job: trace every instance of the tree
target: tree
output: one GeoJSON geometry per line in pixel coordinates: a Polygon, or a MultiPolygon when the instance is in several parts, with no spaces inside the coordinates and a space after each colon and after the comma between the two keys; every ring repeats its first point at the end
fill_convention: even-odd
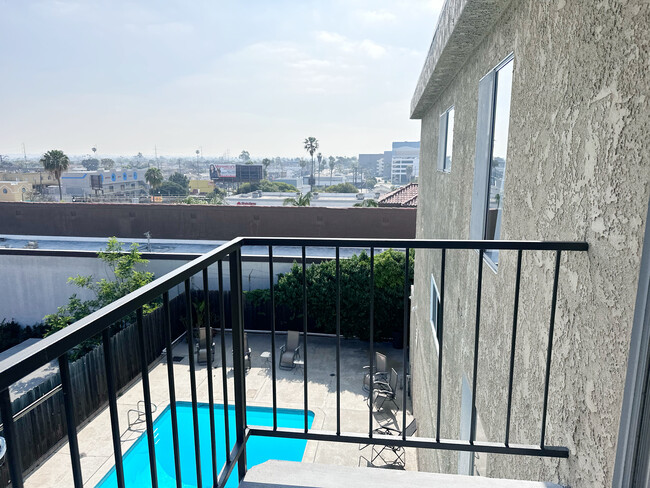
{"type": "Polygon", "coordinates": [[[160,186],[163,182],[164,178],[160,169],[153,167],[147,170],[145,174],[145,181],[154,189],[160,186]]]}
{"type": "Polygon", "coordinates": [[[328,161],[329,159],[330,178],[330,187],[332,184],[332,175],[336,164],[336,160],[333,156],[329,156],[328,161]]]}
{"type": "MultiPolygon", "coordinates": [[[[148,263],[148,260],[142,258],[137,244],[133,243],[128,251],[123,249],[123,244],[118,241],[116,237],[111,237],[108,242],[106,249],[98,253],[98,257],[107,265],[113,275],[111,279],[102,279],[94,282],[94,276],[78,276],[68,278],[68,282],[80,288],[89,290],[94,294],[94,298],[82,302],[75,293],[69,298],[67,307],[58,307],[57,313],[45,316],[46,336],[51,334],[82,318],[149,283],[154,280],[154,273],[135,270],[135,266],[148,263]]],[[[77,346],[73,351],[72,357],[76,358],[92,349],[98,342],[91,339],[77,346]]],[[[142,306],[145,314],[150,313],[159,305],[155,302],[142,306]]]]}
{"type": "Polygon", "coordinates": [[[319,152],[317,155],[318,167],[318,185],[320,185],[320,175],[322,168],[323,170],[323,165],[322,160],[323,162],[323,157],[322,153],[319,152]]]}
{"type": "Polygon", "coordinates": [[[178,172],[174,172],[168,179],[169,181],[177,184],[184,188],[187,191],[189,191],[189,179],[184,175],[178,172]]]}
{"type": "Polygon", "coordinates": [[[89,171],[94,171],[98,169],[100,162],[98,159],[94,158],[90,158],[82,160],[81,164],[89,171]]]}
{"type": "Polygon", "coordinates": [[[249,182],[241,184],[237,190],[236,194],[244,194],[259,190],[266,192],[297,192],[298,190],[295,186],[287,183],[275,181],[262,180],[258,182],[249,182]]]}
{"type": "Polygon", "coordinates": [[[264,177],[267,178],[268,178],[268,168],[271,163],[272,163],[271,159],[267,158],[265,158],[262,160],[262,164],[264,168],[264,177]]]}
{"type": "Polygon", "coordinates": [[[310,154],[311,158],[312,167],[310,179],[310,185],[313,185],[314,177],[314,154],[319,146],[318,140],[312,136],[308,136],[304,141],[304,147],[306,151],[310,154]]]}
{"type": "MultiPolygon", "coordinates": [[[[405,253],[390,249],[374,256],[374,340],[379,341],[393,338],[394,334],[401,336],[403,332],[404,300],[404,270],[406,262],[405,253]]],[[[370,280],[370,256],[363,250],[361,254],[340,260],[340,331],[346,337],[357,337],[363,340],[368,340],[370,333],[369,327],[370,280]]],[[[307,298],[307,307],[309,311],[309,321],[314,324],[313,332],[336,333],[337,311],[336,299],[337,295],[336,261],[330,260],[310,265],[306,270],[307,298]]],[[[303,290],[302,267],[295,262],[290,271],[279,276],[275,291],[276,303],[287,306],[292,315],[291,320],[302,317],[303,305],[303,290]]],[[[412,283],[415,252],[411,250],[408,257],[409,283],[412,283]]]]}
{"type": "Polygon", "coordinates": [[[174,182],[168,181],[163,181],[157,188],[155,192],[159,195],[172,196],[187,196],[189,192],[187,189],[178,184],[174,182]]]}
{"type": "Polygon", "coordinates": [[[299,161],[299,165],[301,169],[301,175],[300,173],[301,178],[303,176],[304,168],[306,167],[307,163],[304,159],[305,158],[300,158],[299,161]]]}
{"type": "Polygon", "coordinates": [[[108,158],[104,158],[100,160],[101,167],[104,169],[108,170],[112,169],[115,165],[115,163],[112,159],[108,158]]]}
{"type": "Polygon", "coordinates": [[[250,161],[250,154],[248,151],[244,150],[243,149],[241,153],[238,158],[245,162],[250,161]]]}
{"type": "Polygon", "coordinates": [[[60,178],[63,172],[67,170],[70,164],[68,156],[60,150],[50,150],[44,154],[40,161],[46,171],[50,173],[54,176],[58,183],[60,198],[62,201],[62,191],[60,178]]]}
{"type": "Polygon", "coordinates": [[[327,187],[322,191],[332,193],[358,193],[358,189],[354,185],[350,183],[342,183],[327,187]]]}
{"type": "Polygon", "coordinates": [[[283,206],[310,206],[312,196],[312,192],[308,192],[297,197],[284,199],[283,206]]]}
{"type": "Polygon", "coordinates": [[[377,202],[373,199],[366,199],[361,202],[354,204],[354,207],[365,207],[363,208],[370,207],[378,207],[378,206],[377,202]]]}

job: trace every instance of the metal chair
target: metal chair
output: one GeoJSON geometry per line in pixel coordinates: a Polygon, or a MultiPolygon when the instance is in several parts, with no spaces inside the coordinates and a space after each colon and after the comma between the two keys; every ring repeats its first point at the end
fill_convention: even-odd
{"type": "Polygon", "coordinates": [[[388,380],[388,376],[387,359],[385,355],[379,352],[375,352],[375,363],[372,369],[370,365],[362,367],[365,369],[370,370],[364,375],[363,386],[364,391],[370,391],[370,381],[371,373],[374,381],[384,381],[384,382],[388,380]]]}
{"type": "Polygon", "coordinates": [[[293,369],[296,365],[295,363],[296,359],[300,359],[300,333],[297,331],[290,331],[287,331],[286,343],[280,348],[280,356],[279,367],[282,369],[293,369]]]}
{"type": "MultiPolygon", "coordinates": [[[[403,468],[405,465],[405,449],[401,446],[390,445],[380,446],[373,445],[372,452],[371,464],[373,464],[377,458],[380,458],[385,464],[403,468]],[[389,451],[394,454],[394,459],[385,460],[383,452],[389,451]]],[[[375,433],[385,435],[402,436],[402,431],[388,426],[382,426],[372,431],[375,433]]],[[[415,418],[408,425],[405,430],[406,437],[411,437],[417,432],[417,423],[415,418]]]]}
{"type": "MultiPolygon", "coordinates": [[[[207,347],[208,349],[207,341],[207,337],[206,328],[202,327],[198,329],[199,335],[196,352],[197,356],[197,364],[207,364],[207,347]]],[[[215,342],[213,341],[211,345],[211,357],[214,362],[215,348],[215,342]]]]}
{"type": "Polygon", "coordinates": [[[391,368],[390,374],[387,382],[375,380],[373,387],[373,405],[376,410],[382,409],[386,401],[392,402],[395,406],[397,410],[399,410],[399,406],[396,401],[397,388],[398,382],[398,375],[394,368],[391,368]]]}

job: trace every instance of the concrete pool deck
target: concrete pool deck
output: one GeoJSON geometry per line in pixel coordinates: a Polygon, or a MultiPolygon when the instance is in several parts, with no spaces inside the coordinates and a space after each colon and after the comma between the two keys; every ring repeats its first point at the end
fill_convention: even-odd
{"type": "MultiPolygon", "coordinates": [[[[334,338],[309,336],[307,353],[309,410],[315,413],[312,429],[336,431],[336,343],[334,338]]],[[[367,433],[369,423],[368,408],[362,386],[364,370],[363,366],[368,364],[368,342],[341,339],[341,432],[367,433]]],[[[77,431],[84,486],[94,487],[114,465],[110,418],[107,406],[77,431]]],[[[271,339],[269,334],[248,333],[248,341],[252,351],[252,367],[246,375],[247,405],[272,407],[271,363],[260,354],[271,351],[271,339]]],[[[371,456],[372,446],[361,450],[359,444],[308,441],[302,462],[368,467],[371,456]]],[[[69,451],[67,441],[45,458],[25,480],[25,488],[73,486],[73,481],[69,451]]],[[[144,431],[144,423],[129,428],[127,421],[128,410],[137,408],[137,402],[143,399],[142,384],[138,378],[117,398],[123,456],[144,431]]],[[[287,370],[277,369],[277,407],[296,409],[303,409],[303,374],[301,369],[287,370]]],[[[374,425],[388,422],[393,426],[401,427],[401,396],[402,350],[394,349],[391,344],[376,344],[375,349],[388,355],[389,367],[394,367],[400,376],[398,398],[399,411],[386,409],[374,414],[374,425]]],[[[155,421],[169,403],[167,365],[164,356],[150,367],[151,400],[158,408],[153,415],[155,421]]],[[[191,394],[187,343],[182,341],[173,348],[174,357],[183,358],[174,362],[175,393],[177,401],[191,401],[191,394]]],[[[220,345],[217,340],[214,365],[212,371],[215,403],[223,403],[223,397],[220,345]]],[[[206,365],[196,366],[197,401],[204,403],[208,402],[206,365]]],[[[230,334],[226,334],[229,403],[234,401],[230,334]]],[[[417,470],[415,449],[407,449],[405,469],[417,470]]],[[[280,346],[285,343],[285,335],[278,333],[276,341],[278,359],[280,346]]],[[[407,423],[411,420],[409,400],[407,412],[407,423]]],[[[384,457],[391,463],[391,453],[384,457]]],[[[382,466],[381,460],[376,460],[375,465],[382,466]]],[[[218,445],[217,450],[224,450],[224,445],[218,445]]]]}

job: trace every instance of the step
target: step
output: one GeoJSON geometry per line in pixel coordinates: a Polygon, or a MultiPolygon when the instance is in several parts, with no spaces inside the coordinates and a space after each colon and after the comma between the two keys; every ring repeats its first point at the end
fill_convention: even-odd
{"type": "Polygon", "coordinates": [[[430,488],[434,487],[455,488],[563,488],[553,483],[502,479],[398,470],[388,469],[317,464],[271,460],[249,469],[240,488],[330,488],[351,487],[368,488],[408,486],[410,488],[430,488]]]}

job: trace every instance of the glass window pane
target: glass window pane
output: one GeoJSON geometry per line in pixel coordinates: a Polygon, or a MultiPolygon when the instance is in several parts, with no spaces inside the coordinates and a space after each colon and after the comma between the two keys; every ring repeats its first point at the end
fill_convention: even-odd
{"type": "MultiPolygon", "coordinates": [[[[513,68],[513,61],[511,60],[497,71],[492,149],[490,164],[487,213],[485,231],[485,240],[500,239],[501,220],[504,197],[504,186],[507,155],[507,150],[513,68]]],[[[486,251],[486,255],[496,264],[498,263],[498,251],[486,251]]]]}
{"type": "Polygon", "coordinates": [[[447,133],[446,142],[445,157],[443,169],[446,171],[450,171],[452,162],[453,142],[454,120],[454,108],[451,108],[447,114],[447,133]]]}

